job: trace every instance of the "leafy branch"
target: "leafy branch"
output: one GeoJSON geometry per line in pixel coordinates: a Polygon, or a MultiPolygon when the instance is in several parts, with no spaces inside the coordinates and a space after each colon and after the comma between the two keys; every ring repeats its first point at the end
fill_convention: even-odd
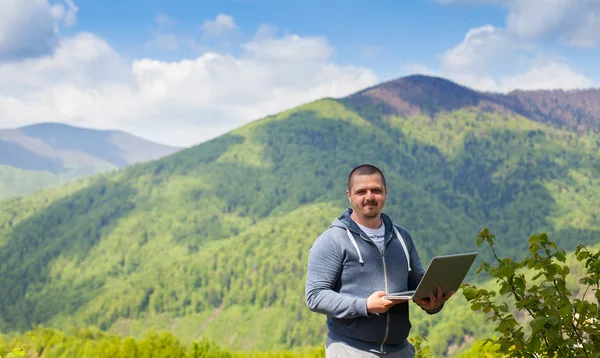
{"type": "Polygon", "coordinates": [[[513,357],[600,357],[600,329],[598,317],[598,308],[600,300],[600,252],[593,254],[582,245],[578,246],[574,256],[580,262],[585,261],[586,276],[582,277],[578,282],[588,285],[580,298],[567,289],[566,277],[572,272],[566,262],[566,253],[550,240],[546,234],[532,235],[529,239],[529,256],[518,263],[509,258],[500,258],[494,247],[495,238],[486,227],[478,235],[476,243],[479,247],[485,242],[490,247],[496,261],[495,265],[483,261],[476,273],[485,271],[499,283],[499,295],[504,298],[500,304],[495,301],[496,292],[478,288],[474,285],[465,284],[461,286],[465,297],[471,304],[471,309],[488,314],[488,320],[499,322],[495,330],[502,334],[498,337],[485,339],[486,344],[490,343],[497,347],[497,352],[513,357]],[[586,294],[591,287],[594,292],[595,302],[586,300],[586,294]],[[528,275],[535,274],[528,283],[525,273],[519,271],[526,269],[528,275]],[[521,318],[514,317],[518,312],[521,318]],[[507,302],[512,302],[511,308],[507,302]]]}

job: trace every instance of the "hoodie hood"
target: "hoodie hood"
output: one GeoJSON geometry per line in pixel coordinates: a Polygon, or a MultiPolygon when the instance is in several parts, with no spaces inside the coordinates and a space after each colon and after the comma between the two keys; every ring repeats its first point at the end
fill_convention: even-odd
{"type": "MultiPolygon", "coordinates": [[[[353,208],[346,208],[339,217],[335,218],[331,223],[330,227],[338,227],[343,229],[348,230],[358,235],[365,234],[358,226],[350,217],[353,212],[353,208]]],[[[392,233],[393,229],[393,224],[391,219],[385,214],[381,212],[381,217],[386,229],[385,231],[386,241],[392,233]]]]}
{"type": "MultiPolygon", "coordinates": [[[[352,233],[369,242],[375,245],[370,239],[364,239],[362,235],[367,236],[350,216],[354,210],[350,208],[346,208],[339,217],[334,219],[330,225],[330,228],[335,227],[341,228],[345,230],[349,239],[352,243],[358,254],[360,263],[364,264],[361,252],[352,233]]],[[[385,243],[387,244],[388,241],[393,232],[402,245],[402,247],[406,257],[408,265],[408,271],[411,271],[410,258],[409,252],[404,239],[387,214],[381,213],[381,218],[385,226],[385,243]]]]}

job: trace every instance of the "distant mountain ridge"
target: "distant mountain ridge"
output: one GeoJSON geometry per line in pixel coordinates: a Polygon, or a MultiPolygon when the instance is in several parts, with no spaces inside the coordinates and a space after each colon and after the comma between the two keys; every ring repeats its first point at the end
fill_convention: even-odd
{"type": "Polygon", "coordinates": [[[360,91],[341,100],[355,108],[365,105],[378,105],[383,113],[403,116],[421,113],[432,116],[441,111],[450,111],[472,106],[479,106],[489,111],[497,111],[504,112],[510,115],[521,115],[539,122],[549,124],[558,128],[563,128],[579,132],[600,130],[600,88],[596,88],[573,90],[516,90],[505,94],[490,92],[482,92],[474,90],[444,78],[421,75],[413,75],[394,80],[388,81],[360,91]]]}
{"type": "Polygon", "coordinates": [[[179,148],[151,142],[121,131],[88,129],[59,123],[41,123],[12,129],[0,129],[0,198],[4,196],[28,194],[41,188],[66,182],[82,177],[100,173],[137,163],[145,162],[169,155],[181,149],[179,148]],[[36,184],[32,185],[28,176],[37,176],[36,184]]]}

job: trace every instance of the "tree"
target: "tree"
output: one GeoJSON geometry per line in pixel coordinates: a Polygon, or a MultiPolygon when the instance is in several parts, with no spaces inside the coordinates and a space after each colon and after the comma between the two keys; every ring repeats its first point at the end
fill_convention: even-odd
{"type": "Polygon", "coordinates": [[[478,289],[475,285],[465,284],[461,285],[463,295],[471,304],[471,309],[489,314],[488,320],[497,322],[495,330],[502,334],[497,337],[484,339],[486,343],[490,343],[496,347],[496,352],[513,357],[600,357],[600,321],[598,317],[598,308],[600,300],[600,250],[594,254],[582,245],[578,245],[575,254],[576,260],[584,265],[585,274],[578,281],[581,287],[573,293],[568,289],[566,277],[571,273],[565,251],[549,240],[547,234],[532,235],[529,239],[529,256],[520,261],[514,261],[508,257],[500,258],[494,248],[495,237],[485,227],[477,237],[477,246],[481,246],[484,242],[488,244],[496,261],[494,265],[484,261],[475,273],[485,271],[499,283],[499,300],[493,300],[497,293],[492,290],[478,289]]]}

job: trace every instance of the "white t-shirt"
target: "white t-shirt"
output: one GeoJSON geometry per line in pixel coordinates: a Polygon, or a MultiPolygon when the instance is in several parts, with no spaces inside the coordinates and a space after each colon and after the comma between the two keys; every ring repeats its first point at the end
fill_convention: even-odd
{"type": "Polygon", "coordinates": [[[376,245],[380,248],[381,251],[384,251],[385,228],[385,226],[382,220],[381,225],[378,229],[373,229],[369,228],[357,223],[357,224],[360,228],[370,239],[374,241],[376,245]]]}

